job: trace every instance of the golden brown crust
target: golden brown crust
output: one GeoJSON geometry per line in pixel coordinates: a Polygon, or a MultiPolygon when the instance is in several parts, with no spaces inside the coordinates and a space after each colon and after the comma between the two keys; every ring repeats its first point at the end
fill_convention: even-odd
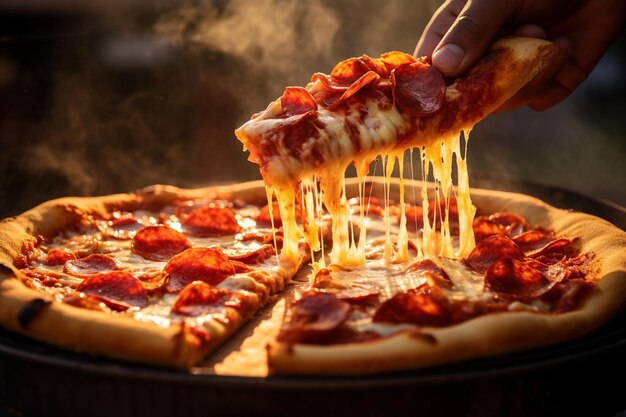
{"type": "MultiPolygon", "coordinates": [[[[485,315],[450,327],[425,329],[424,332],[433,337],[435,342],[418,334],[407,332],[372,342],[329,346],[272,344],[269,348],[270,369],[275,373],[358,374],[416,368],[544,346],[576,338],[595,330],[626,307],[626,233],[602,219],[590,215],[555,208],[535,198],[519,194],[484,190],[472,190],[472,196],[477,205],[486,212],[507,211],[518,213],[527,218],[531,224],[552,229],[559,235],[579,238],[582,251],[594,253],[600,262],[600,279],[595,290],[580,310],[556,315],[527,312],[510,312],[485,315]]],[[[397,181],[392,187],[391,198],[397,197],[398,187],[397,181]]],[[[347,184],[348,192],[356,192],[355,182],[347,184]]],[[[383,190],[380,186],[373,190],[383,190]]]]}
{"type": "Polygon", "coordinates": [[[558,48],[554,43],[540,39],[519,37],[507,37],[499,40],[493,44],[487,54],[466,74],[462,76],[446,88],[446,95],[447,107],[431,120],[431,135],[419,135],[411,145],[415,146],[426,145],[450,134],[456,135],[459,131],[472,129],[474,125],[493,112],[511,98],[540,72],[550,64],[558,52],[558,48]],[[449,117],[454,117],[454,123],[448,124],[449,117]]]}
{"type": "MultiPolygon", "coordinates": [[[[50,295],[27,287],[16,277],[17,269],[13,262],[20,257],[25,249],[35,244],[39,236],[52,236],[76,220],[77,216],[85,213],[102,215],[113,209],[131,210],[141,207],[161,207],[181,199],[212,198],[242,199],[247,202],[261,202],[266,198],[264,188],[260,181],[235,185],[186,190],[170,186],[156,185],[133,193],[89,198],[65,198],[47,202],[18,216],[0,222],[0,264],[9,270],[0,271],[0,324],[10,329],[69,349],[120,358],[179,367],[189,367],[196,363],[231,334],[254,313],[255,308],[242,314],[235,311],[227,325],[212,320],[209,330],[211,339],[207,341],[195,335],[191,329],[181,323],[162,328],[150,322],[142,322],[124,314],[95,311],[55,302],[50,295]],[[19,322],[18,315],[36,299],[46,302],[30,320],[19,322]]],[[[271,281],[271,290],[257,292],[257,308],[265,304],[272,293],[281,290],[284,284],[296,272],[297,266],[272,273],[264,272],[271,281]]]]}

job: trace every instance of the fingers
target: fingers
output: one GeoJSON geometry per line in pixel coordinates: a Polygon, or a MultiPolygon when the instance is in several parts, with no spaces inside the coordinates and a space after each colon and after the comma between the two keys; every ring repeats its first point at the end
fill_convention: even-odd
{"type": "Polygon", "coordinates": [[[528,103],[528,106],[534,110],[541,111],[548,109],[561,101],[570,95],[587,77],[587,73],[573,60],[568,60],[556,76],[553,83],[541,94],[536,98],[528,103]]]}
{"type": "MultiPolygon", "coordinates": [[[[444,75],[450,77],[459,75],[470,67],[482,56],[487,48],[497,36],[501,29],[511,17],[514,11],[515,2],[496,0],[468,0],[450,28],[433,51],[432,62],[444,75]]],[[[438,27],[433,33],[424,36],[424,46],[428,42],[432,42],[437,35],[438,27]]],[[[453,0],[443,6],[445,7],[458,6],[459,2],[453,0]]],[[[452,13],[453,11],[441,10],[441,13],[452,13]]],[[[441,23],[445,23],[446,19],[442,16],[441,23]]]]}
{"type": "Polygon", "coordinates": [[[425,56],[431,57],[433,52],[442,39],[454,22],[462,10],[467,0],[448,0],[435,12],[426,27],[420,39],[417,44],[414,54],[415,58],[425,56]]]}
{"type": "Polygon", "coordinates": [[[528,37],[542,39],[547,39],[548,35],[544,28],[538,25],[532,24],[527,24],[519,27],[513,32],[517,36],[528,37]]]}

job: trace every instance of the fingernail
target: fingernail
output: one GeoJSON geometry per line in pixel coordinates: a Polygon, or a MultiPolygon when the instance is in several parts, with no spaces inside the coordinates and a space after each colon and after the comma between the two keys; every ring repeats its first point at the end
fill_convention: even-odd
{"type": "Polygon", "coordinates": [[[448,70],[455,70],[459,68],[463,60],[465,53],[458,45],[452,44],[446,44],[434,54],[432,58],[433,64],[437,67],[441,69],[448,70]]]}

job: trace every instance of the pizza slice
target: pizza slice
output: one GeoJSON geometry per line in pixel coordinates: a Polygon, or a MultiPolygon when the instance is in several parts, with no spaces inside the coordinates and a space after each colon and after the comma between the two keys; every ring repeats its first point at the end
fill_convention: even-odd
{"type": "MultiPolygon", "coordinates": [[[[471,204],[465,153],[469,132],[473,126],[511,97],[552,61],[559,48],[544,40],[526,38],[506,38],[495,43],[483,58],[466,75],[448,81],[424,58],[415,58],[401,52],[389,52],[376,59],[366,56],[348,59],[338,64],[329,75],[317,73],[306,87],[288,87],[280,98],[234,132],[250,153],[249,159],[259,165],[261,173],[270,191],[276,194],[280,206],[285,236],[283,256],[290,257],[297,253],[296,243],[303,232],[313,249],[319,249],[319,227],[315,227],[317,208],[325,206],[333,220],[331,262],[339,264],[364,264],[366,226],[359,223],[360,236],[355,239],[347,213],[343,179],[347,166],[354,164],[358,178],[365,179],[373,160],[381,155],[384,175],[390,177],[397,160],[403,176],[403,152],[414,147],[421,156],[423,177],[432,175],[439,186],[439,191],[446,202],[451,197],[453,164],[458,172],[456,196],[458,202],[460,238],[457,247],[451,246],[450,231],[445,220],[440,234],[435,234],[426,221],[420,253],[465,256],[472,250],[474,244],[471,225],[475,210],[471,204]],[[294,200],[298,194],[306,206],[304,228],[300,231],[295,222],[294,200]],[[464,131],[464,141],[459,138],[464,131]]],[[[385,256],[388,263],[408,260],[408,241],[403,219],[397,251],[387,248],[385,256]]],[[[425,198],[423,208],[428,212],[428,202],[425,198]]],[[[400,194],[400,206],[404,205],[404,196],[400,194]]]]}
{"type": "Polygon", "coordinates": [[[187,190],[166,186],[156,186],[134,193],[88,198],[68,198],[50,201],[16,217],[0,222],[0,265],[7,267],[0,276],[0,323],[7,328],[53,344],[78,351],[137,361],[180,367],[189,367],[196,364],[225,340],[284,288],[308,257],[304,244],[297,258],[281,261],[276,253],[282,242],[280,231],[273,230],[265,203],[265,192],[259,182],[235,186],[187,190]]]}
{"type": "MultiPolygon", "coordinates": [[[[518,351],[566,341],[589,333],[623,310],[626,299],[626,233],[597,217],[554,208],[534,198],[518,194],[483,190],[471,190],[481,215],[472,222],[477,245],[466,257],[455,259],[444,256],[418,257],[415,244],[411,246],[411,261],[385,265],[383,204],[385,181],[373,178],[367,186],[374,188],[367,217],[372,231],[366,245],[367,259],[365,265],[345,266],[331,264],[312,273],[310,283],[297,298],[289,303],[280,330],[268,346],[269,367],[272,372],[287,374],[360,374],[405,370],[518,351]]],[[[396,203],[401,191],[399,181],[392,181],[389,205],[392,214],[392,241],[396,244],[399,228],[399,208],[396,203]]],[[[413,200],[408,208],[410,242],[420,235],[423,220],[413,208],[421,202],[413,200]]],[[[456,208],[454,199],[450,208],[453,240],[458,239],[456,208]]],[[[345,186],[349,195],[358,194],[358,182],[349,178],[345,186]]],[[[352,210],[358,210],[358,199],[350,199],[352,210]]],[[[422,184],[409,182],[404,186],[421,188],[422,184]]],[[[431,207],[438,204],[433,198],[431,207]]]]}

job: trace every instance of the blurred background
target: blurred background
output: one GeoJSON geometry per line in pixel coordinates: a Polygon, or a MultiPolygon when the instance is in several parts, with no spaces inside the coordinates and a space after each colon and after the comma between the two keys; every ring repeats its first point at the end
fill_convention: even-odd
{"type": "MultiPolygon", "coordinates": [[[[219,0],[186,2],[165,0],[107,1],[69,0],[0,0],[0,216],[13,215],[51,198],[66,195],[96,195],[133,190],[156,182],[190,187],[260,178],[257,167],[247,161],[232,131],[278,96],[287,85],[305,85],[314,71],[329,72],[338,60],[364,53],[375,56],[390,49],[412,52],[423,28],[440,2],[433,0],[355,0],[347,1],[219,0]]],[[[561,187],[626,206],[626,41],[623,35],[584,84],[567,101],[543,113],[522,109],[488,118],[474,129],[469,149],[470,173],[475,184],[485,178],[520,179],[561,187]]]]}

